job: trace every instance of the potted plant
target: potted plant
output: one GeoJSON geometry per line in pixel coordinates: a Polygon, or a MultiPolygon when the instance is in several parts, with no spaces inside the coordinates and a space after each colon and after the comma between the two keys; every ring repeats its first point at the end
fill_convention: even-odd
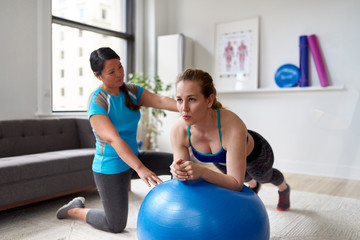
{"type": "MultiPolygon", "coordinates": [[[[166,117],[166,112],[161,109],[150,108],[146,107],[141,107],[141,119],[140,121],[144,132],[143,141],[143,148],[147,150],[155,150],[157,147],[156,137],[161,133],[162,121],[161,117],[166,117]]],[[[158,75],[146,75],[142,73],[130,73],[128,76],[130,82],[140,86],[156,94],[163,95],[171,89],[172,85],[170,84],[166,84],[160,79],[158,75]]]]}

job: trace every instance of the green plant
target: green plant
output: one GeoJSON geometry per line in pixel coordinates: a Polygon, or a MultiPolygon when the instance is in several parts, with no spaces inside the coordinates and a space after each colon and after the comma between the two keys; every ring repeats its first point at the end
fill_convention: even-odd
{"type": "MultiPolygon", "coordinates": [[[[161,133],[161,128],[163,123],[161,119],[167,116],[165,111],[161,109],[150,108],[146,107],[142,107],[141,110],[142,115],[141,122],[144,128],[145,134],[144,145],[145,149],[156,149],[156,136],[161,133]]],[[[142,73],[130,73],[128,76],[130,82],[140,86],[156,94],[163,95],[171,89],[172,84],[166,84],[160,79],[158,75],[146,75],[142,73]]]]}

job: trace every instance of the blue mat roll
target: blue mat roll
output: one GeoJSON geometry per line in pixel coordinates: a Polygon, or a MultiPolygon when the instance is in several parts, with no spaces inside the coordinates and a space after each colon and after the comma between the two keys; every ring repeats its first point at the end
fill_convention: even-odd
{"type": "Polygon", "coordinates": [[[299,37],[299,41],[300,57],[300,64],[299,62],[300,68],[300,76],[298,82],[298,86],[301,87],[305,87],[309,86],[308,67],[309,62],[308,61],[308,43],[307,36],[305,35],[299,37]]]}

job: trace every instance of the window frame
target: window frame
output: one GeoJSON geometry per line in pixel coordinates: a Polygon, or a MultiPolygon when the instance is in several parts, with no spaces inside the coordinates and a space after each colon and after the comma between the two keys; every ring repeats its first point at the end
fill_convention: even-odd
{"type": "MultiPolygon", "coordinates": [[[[104,35],[109,36],[120,38],[127,41],[127,46],[126,53],[127,51],[126,62],[127,60],[126,72],[130,73],[135,71],[135,66],[135,7],[135,0],[125,0],[126,8],[126,19],[125,28],[126,28],[125,32],[116,31],[87,24],[67,19],[62,18],[51,14],[51,24],[57,24],[78,29],[80,32],[84,30],[104,35]]],[[[51,103],[51,112],[54,113],[64,112],[62,113],[71,112],[86,112],[82,110],[74,111],[54,111],[51,103]]],[[[52,90],[53,80],[51,76],[51,88],[52,90]]],[[[51,48],[53,47],[52,40],[51,41],[51,48]]],[[[125,81],[127,81],[127,76],[125,76],[125,81]]],[[[51,67],[52,69],[52,62],[51,67]]]]}

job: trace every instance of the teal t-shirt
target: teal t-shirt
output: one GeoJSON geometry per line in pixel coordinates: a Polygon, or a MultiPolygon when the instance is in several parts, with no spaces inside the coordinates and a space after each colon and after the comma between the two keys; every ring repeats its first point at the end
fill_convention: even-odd
{"type": "MultiPolygon", "coordinates": [[[[125,104],[125,94],[121,91],[120,95],[114,96],[108,93],[99,87],[93,94],[89,103],[88,116],[89,120],[92,115],[99,114],[108,116],[121,137],[130,147],[136,156],[138,156],[138,147],[136,138],[138,123],[140,119],[140,111],[129,109],[125,104]]],[[[101,139],[93,129],[96,140],[96,150],[93,162],[92,169],[95,173],[110,174],[114,174],[123,172],[131,168],[119,157],[114,148],[101,139]]],[[[139,101],[144,89],[142,87],[132,84],[126,84],[130,96],[134,103],[138,104],[139,101]]]]}

